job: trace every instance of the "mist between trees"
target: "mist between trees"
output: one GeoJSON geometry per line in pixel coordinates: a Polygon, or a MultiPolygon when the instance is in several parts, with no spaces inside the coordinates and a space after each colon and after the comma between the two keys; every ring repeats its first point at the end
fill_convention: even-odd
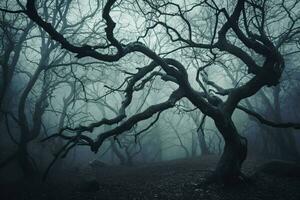
{"type": "Polygon", "coordinates": [[[44,178],[64,168],[78,168],[100,161],[109,165],[120,165],[131,166],[166,160],[212,154],[221,155],[213,176],[216,180],[243,179],[241,168],[247,156],[251,158],[299,160],[299,120],[300,84],[299,61],[300,9],[298,0],[239,1],[200,1],[110,0],[106,1],[94,0],[83,1],[75,0],[16,1],[6,0],[0,3],[1,16],[0,99],[1,107],[0,124],[1,128],[0,153],[0,168],[3,176],[16,171],[9,179],[26,178],[43,174],[44,178]]]}

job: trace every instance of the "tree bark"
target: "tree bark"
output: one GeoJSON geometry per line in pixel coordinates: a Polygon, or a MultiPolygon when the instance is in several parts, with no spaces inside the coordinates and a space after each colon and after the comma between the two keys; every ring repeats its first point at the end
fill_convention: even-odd
{"type": "Polygon", "coordinates": [[[17,154],[17,159],[20,166],[22,170],[25,180],[33,180],[33,179],[37,174],[37,172],[33,164],[30,160],[28,153],[28,149],[27,142],[24,142],[19,145],[19,146],[17,154]]]}
{"type": "Polygon", "coordinates": [[[239,135],[235,126],[233,122],[230,118],[225,118],[223,119],[215,120],[216,126],[222,135],[224,139],[225,144],[223,153],[218,163],[215,171],[213,177],[223,182],[239,180],[242,176],[241,168],[243,163],[246,158],[247,154],[247,139],[239,135]]]}

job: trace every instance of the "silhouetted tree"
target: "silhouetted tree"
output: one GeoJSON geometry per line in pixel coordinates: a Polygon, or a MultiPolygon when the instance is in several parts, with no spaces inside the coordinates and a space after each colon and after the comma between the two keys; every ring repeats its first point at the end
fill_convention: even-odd
{"type": "MultiPolygon", "coordinates": [[[[122,89],[125,95],[117,115],[110,119],[104,118],[85,126],[71,127],[66,127],[50,137],[60,137],[67,140],[70,148],[76,145],[87,145],[96,153],[107,138],[115,137],[130,130],[137,124],[156,115],[155,119],[144,130],[148,130],[158,119],[162,112],[173,107],[183,98],[187,99],[206,116],[212,119],[223,138],[225,143],[224,150],[214,174],[215,178],[222,180],[240,179],[242,176],[241,167],[247,155],[247,140],[239,134],[232,119],[233,112],[238,108],[248,114],[258,119],[261,123],[280,128],[290,127],[300,129],[299,123],[281,123],[268,120],[259,114],[239,105],[241,101],[256,94],[261,88],[275,86],[279,83],[280,78],[285,67],[284,57],[281,53],[281,44],[290,43],[299,36],[299,16],[293,14],[299,7],[297,0],[281,1],[256,1],[238,0],[233,3],[229,0],[228,4],[211,0],[188,4],[170,1],[154,1],[150,0],[140,1],[125,1],[107,0],[101,12],[105,23],[105,33],[101,35],[102,39],[93,46],[90,42],[79,44],[68,39],[64,34],[59,32],[57,28],[64,20],[55,26],[39,15],[36,0],[27,0],[25,5],[20,5],[21,9],[13,11],[2,9],[4,12],[23,13],[32,20],[63,48],[75,54],[77,58],[84,58],[88,57],[105,62],[119,62],[135,53],[149,61],[148,65],[139,67],[136,72],[130,72],[122,85],[116,88],[111,88],[112,91],[122,89]],[[218,65],[216,61],[219,56],[234,57],[243,62],[243,68],[247,77],[242,84],[231,88],[222,87],[214,81],[209,80],[205,69],[218,65]],[[127,109],[132,103],[133,95],[144,89],[145,85],[158,77],[172,85],[166,91],[172,90],[167,99],[129,116],[127,109]],[[137,41],[129,42],[118,38],[123,36],[115,32],[116,23],[110,13],[116,7],[120,8],[133,6],[131,10],[144,19],[145,27],[144,34],[137,37],[137,41]],[[160,35],[164,36],[170,44],[166,52],[158,54],[151,49],[151,42],[147,44],[139,42],[143,37],[158,29],[160,35]],[[206,63],[199,64],[197,70],[191,73],[188,69],[189,58],[197,58],[201,55],[207,59],[206,63]],[[112,129],[99,133],[95,139],[86,133],[104,125],[116,125],[112,129]],[[192,85],[190,77],[194,77],[199,85],[196,90],[192,85]],[[285,23],[285,26],[278,29],[277,23],[285,23]],[[206,89],[203,85],[204,81],[213,91],[206,89]],[[205,19],[211,19],[214,23],[206,24],[205,19]],[[65,132],[70,132],[74,135],[66,135],[65,132]],[[205,31],[203,26],[210,31],[205,31]]],[[[61,10],[56,4],[55,9],[61,10]]]]}

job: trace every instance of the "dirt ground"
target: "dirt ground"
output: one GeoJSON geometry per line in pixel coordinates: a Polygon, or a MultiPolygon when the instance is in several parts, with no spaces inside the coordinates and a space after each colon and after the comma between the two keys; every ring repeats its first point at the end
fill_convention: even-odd
{"type": "MultiPolygon", "coordinates": [[[[71,170],[65,171],[61,174],[50,177],[46,183],[35,183],[31,182],[21,183],[13,183],[0,186],[1,192],[1,199],[5,200],[16,199],[41,200],[45,199],[54,200],[60,200],[64,199],[69,200],[119,200],[145,200],[158,199],[165,200],[169,199],[173,200],[177,199],[221,200],[258,200],[262,199],[267,200],[300,200],[300,179],[295,177],[281,177],[263,173],[256,174],[250,178],[250,182],[236,184],[229,186],[218,184],[203,185],[204,177],[209,175],[215,166],[218,159],[212,156],[198,158],[177,160],[132,167],[123,167],[111,166],[94,169],[89,167],[79,170],[71,170]]],[[[250,177],[261,163],[261,161],[247,160],[244,165],[243,171],[250,177]]]]}

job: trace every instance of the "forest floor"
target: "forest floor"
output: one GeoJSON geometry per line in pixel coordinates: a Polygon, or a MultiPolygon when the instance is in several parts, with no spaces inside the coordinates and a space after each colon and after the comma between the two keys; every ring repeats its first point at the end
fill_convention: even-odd
{"type": "MultiPolygon", "coordinates": [[[[183,159],[163,162],[132,167],[126,167],[110,166],[97,169],[86,168],[79,171],[66,171],[58,176],[61,178],[53,177],[48,182],[43,184],[23,183],[4,185],[0,186],[2,191],[0,199],[7,200],[13,199],[44,200],[42,199],[60,200],[64,199],[71,200],[124,200],[146,200],[159,199],[166,200],[171,199],[190,200],[194,199],[205,200],[258,200],[262,199],[267,200],[300,200],[300,179],[295,177],[281,177],[263,173],[259,173],[249,178],[252,181],[228,186],[217,184],[203,185],[206,176],[209,175],[214,168],[218,159],[213,156],[209,156],[191,159],[183,159]],[[99,184],[99,190],[95,191],[88,191],[93,189],[93,184],[96,179],[99,184]]],[[[255,171],[262,162],[251,160],[247,160],[244,165],[243,171],[248,175],[253,175],[255,171]]]]}

